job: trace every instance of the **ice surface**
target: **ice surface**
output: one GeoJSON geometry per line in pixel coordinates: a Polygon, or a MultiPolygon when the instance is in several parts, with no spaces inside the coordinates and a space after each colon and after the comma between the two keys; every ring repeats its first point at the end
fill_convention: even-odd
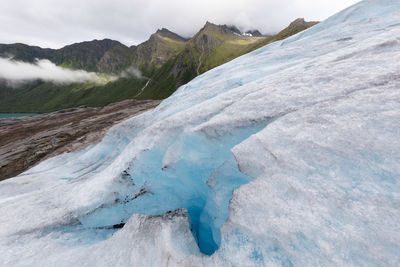
{"type": "Polygon", "coordinates": [[[308,30],[283,41],[276,42],[207,72],[181,88],[154,110],[124,122],[112,128],[102,142],[78,153],[66,154],[48,160],[17,177],[0,183],[0,266],[196,266],[396,266],[400,265],[400,114],[400,2],[387,0],[367,0],[351,7],[308,30]]]}

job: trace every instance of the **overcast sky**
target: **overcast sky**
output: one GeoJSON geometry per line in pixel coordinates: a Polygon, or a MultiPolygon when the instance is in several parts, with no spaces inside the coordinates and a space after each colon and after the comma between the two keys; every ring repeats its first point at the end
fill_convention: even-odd
{"type": "Polygon", "coordinates": [[[285,27],[296,18],[303,17],[307,20],[322,20],[347,7],[359,1],[357,0],[0,0],[0,43],[12,43],[19,42],[46,47],[58,48],[71,43],[87,40],[109,38],[118,40],[127,45],[135,45],[144,41],[159,28],[165,27],[185,37],[191,36],[201,28],[207,20],[219,24],[232,24],[244,29],[258,29],[263,33],[271,33],[276,32],[285,27]]]}

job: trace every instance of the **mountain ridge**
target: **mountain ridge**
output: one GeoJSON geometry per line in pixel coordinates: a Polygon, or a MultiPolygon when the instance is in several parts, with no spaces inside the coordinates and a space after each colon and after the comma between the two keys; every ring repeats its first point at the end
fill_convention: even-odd
{"type": "MultiPolygon", "coordinates": [[[[33,63],[36,58],[47,59],[60,66],[71,69],[82,69],[88,71],[116,75],[121,78],[103,85],[98,85],[89,83],[58,85],[49,82],[35,81],[24,84],[17,90],[8,87],[6,83],[0,81],[0,112],[32,112],[37,113],[48,112],[82,105],[95,106],[102,106],[126,99],[162,99],[168,97],[180,86],[188,82],[200,74],[269,43],[307,28],[312,25],[298,20],[290,25],[291,29],[286,28],[275,36],[255,36],[243,33],[236,26],[219,25],[208,22],[189,40],[165,28],[158,29],[148,40],[136,46],[127,46],[117,41],[109,39],[87,41],[68,45],[59,49],[43,48],[21,44],[0,44],[0,56],[7,57],[14,55],[14,59],[33,63]],[[130,68],[138,69],[142,75],[120,74],[130,68]]],[[[254,35],[258,35],[259,31],[253,30],[254,35]]]]}

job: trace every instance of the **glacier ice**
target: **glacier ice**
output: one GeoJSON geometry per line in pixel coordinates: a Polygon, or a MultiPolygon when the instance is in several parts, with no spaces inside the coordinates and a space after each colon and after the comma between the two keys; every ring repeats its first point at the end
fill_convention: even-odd
{"type": "Polygon", "coordinates": [[[0,265],[9,266],[183,266],[328,266],[358,265],[367,266],[399,266],[400,260],[400,145],[400,2],[392,0],[365,0],[343,11],[310,29],[285,40],[271,44],[199,76],[160,104],[156,109],[126,121],[112,128],[101,142],[77,153],[69,153],[47,160],[17,177],[0,183],[0,265]]]}

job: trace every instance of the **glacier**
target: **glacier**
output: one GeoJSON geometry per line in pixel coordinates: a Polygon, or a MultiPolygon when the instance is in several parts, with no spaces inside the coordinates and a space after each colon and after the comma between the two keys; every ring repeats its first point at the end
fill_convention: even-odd
{"type": "Polygon", "coordinates": [[[309,29],[285,40],[273,43],[205,73],[179,89],[156,108],[113,127],[101,142],[78,152],[64,154],[47,160],[18,176],[0,183],[0,266],[337,266],[400,266],[400,86],[400,2],[392,0],[364,0],[309,29]]]}

